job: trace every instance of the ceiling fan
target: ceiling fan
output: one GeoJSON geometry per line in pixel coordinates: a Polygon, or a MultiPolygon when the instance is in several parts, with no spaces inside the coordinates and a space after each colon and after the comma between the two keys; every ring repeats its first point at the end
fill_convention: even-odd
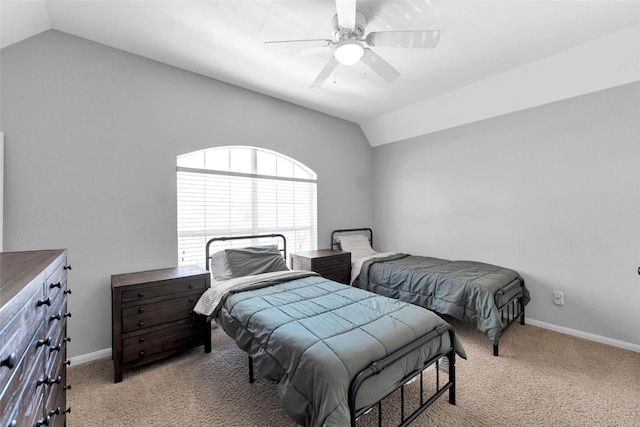
{"type": "Polygon", "coordinates": [[[356,10],[356,0],[336,0],[337,13],[332,20],[333,33],[331,39],[319,39],[272,41],[265,42],[266,47],[290,46],[311,47],[326,47],[333,50],[333,55],[326,64],[312,83],[310,87],[320,87],[326,81],[338,64],[351,65],[361,61],[388,82],[392,82],[400,76],[399,72],[381,57],[369,48],[372,47],[425,48],[436,48],[441,33],[437,30],[414,30],[370,32],[365,36],[365,29],[367,22],[365,15],[356,10]]]}

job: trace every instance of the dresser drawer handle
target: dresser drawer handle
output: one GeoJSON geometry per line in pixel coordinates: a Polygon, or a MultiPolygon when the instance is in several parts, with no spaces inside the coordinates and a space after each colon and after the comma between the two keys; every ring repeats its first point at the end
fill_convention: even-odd
{"type": "Polygon", "coordinates": [[[140,327],[144,327],[145,324],[144,321],[140,321],[138,325],[140,327]]]}
{"type": "Polygon", "coordinates": [[[50,297],[45,300],[38,300],[37,303],[37,307],[39,307],[43,305],[51,306],[51,299],[50,297]]]}
{"type": "Polygon", "coordinates": [[[50,385],[56,384],[60,384],[62,380],[62,378],[63,377],[59,376],[58,377],[54,379],[55,378],[50,378],[47,380],[47,384],[50,385]]]}
{"type": "Polygon", "coordinates": [[[8,427],[17,427],[17,419],[16,421],[15,419],[11,421],[8,425],[8,427]]]}
{"type": "Polygon", "coordinates": [[[70,289],[66,289],[68,290],[63,291],[63,294],[68,295],[72,294],[72,290],[70,289]]]}
{"type": "Polygon", "coordinates": [[[60,281],[54,284],[50,284],[49,288],[52,289],[57,288],[61,288],[61,284],[62,284],[60,281]]]}
{"type": "Polygon", "coordinates": [[[63,269],[66,270],[72,270],[72,265],[67,265],[69,266],[64,266],[63,269]]]}
{"type": "Polygon", "coordinates": [[[49,318],[49,320],[50,322],[54,320],[60,320],[62,316],[61,313],[57,313],[56,315],[51,315],[49,318]]]}
{"type": "MultiPolygon", "coordinates": [[[[63,413],[63,414],[67,413],[71,413],[71,407],[69,407],[61,413],[63,413]]],[[[70,386],[69,387],[70,389],[70,386]]]]}
{"type": "Polygon", "coordinates": [[[16,364],[17,360],[16,353],[10,353],[9,355],[0,362],[0,367],[3,366],[7,366],[10,370],[14,368],[16,364]]]}
{"type": "Polygon", "coordinates": [[[72,316],[71,312],[68,312],[64,314],[63,317],[70,317],[72,316]]]}
{"type": "Polygon", "coordinates": [[[139,343],[141,343],[145,342],[145,339],[142,335],[139,339],[139,343]]]}
{"type": "Polygon", "coordinates": [[[50,337],[48,337],[44,340],[38,340],[36,343],[36,348],[37,348],[44,345],[50,346],[52,338],[50,337]]]}
{"type": "Polygon", "coordinates": [[[142,358],[146,357],[145,356],[145,352],[144,351],[140,351],[139,353],[139,357],[142,358]]]}
{"type": "Polygon", "coordinates": [[[145,309],[144,311],[144,307],[140,307],[138,311],[138,312],[142,314],[143,312],[144,314],[145,309]]]}
{"type": "MultiPolygon", "coordinates": [[[[72,387],[71,384],[69,384],[62,389],[64,390],[71,390],[72,387]]],[[[70,413],[70,410],[69,411],[70,413]]]]}
{"type": "Polygon", "coordinates": [[[47,417],[40,419],[37,420],[35,425],[36,427],[45,426],[49,426],[50,418],[48,415],[47,417]]]}
{"type": "Polygon", "coordinates": [[[65,364],[68,366],[72,365],[71,364],[71,361],[70,360],[66,360],[66,361],[62,363],[65,364]]]}
{"type": "Polygon", "coordinates": [[[192,284],[190,284],[188,285],[189,289],[194,289],[194,285],[192,284]]]}
{"type": "Polygon", "coordinates": [[[192,297],[190,297],[189,300],[189,302],[194,302],[195,299],[192,297]]]}
{"type": "Polygon", "coordinates": [[[58,407],[54,410],[50,410],[48,414],[49,416],[58,415],[59,415],[62,409],[59,407],[58,407]]]}
{"type": "Polygon", "coordinates": [[[49,349],[50,353],[56,351],[60,351],[61,347],[61,344],[56,345],[58,346],[52,347],[49,349]]]}
{"type": "Polygon", "coordinates": [[[139,292],[137,296],[140,298],[144,297],[145,296],[144,292],[139,292]]]}
{"type": "Polygon", "coordinates": [[[46,374],[42,379],[38,379],[36,384],[39,386],[45,384],[49,381],[49,378],[46,374]]]}

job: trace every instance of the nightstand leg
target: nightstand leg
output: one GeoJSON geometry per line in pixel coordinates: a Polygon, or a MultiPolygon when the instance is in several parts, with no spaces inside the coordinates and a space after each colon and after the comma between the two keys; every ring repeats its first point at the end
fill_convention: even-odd
{"type": "Polygon", "coordinates": [[[206,336],[205,339],[205,351],[206,353],[210,353],[212,349],[211,330],[211,321],[207,321],[207,326],[205,329],[206,336]]]}

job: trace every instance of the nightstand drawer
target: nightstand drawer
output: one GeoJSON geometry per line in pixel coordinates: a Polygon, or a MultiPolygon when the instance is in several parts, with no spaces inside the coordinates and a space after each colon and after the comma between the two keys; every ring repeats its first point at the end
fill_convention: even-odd
{"type": "Polygon", "coordinates": [[[350,280],[350,270],[329,270],[325,272],[320,273],[324,278],[335,281],[340,283],[349,284],[350,280]]]}
{"type": "Polygon", "coordinates": [[[133,301],[138,301],[182,293],[182,292],[197,291],[201,291],[200,294],[206,289],[207,285],[206,281],[202,279],[193,279],[184,281],[176,282],[161,286],[147,286],[149,287],[137,286],[135,290],[124,291],[122,294],[122,302],[125,303],[133,301]]]}
{"type": "Polygon", "coordinates": [[[197,302],[198,296],[193,295],[189,295],[184,297],[171,299],[149,304],[141,304],[122,309],[123,327],[123,332],[127,332],[177,320],[187,318],[193,314],[192,310],[197,302]]]}
{"type": "Polygon", "coordinates": [[[343,256],[333,256],[330,257],[314,259],[312,263],[314,270],[315,271],[319,272],[319,270],[332,269],[339,268],[341,267],[345,269],[349,268],[350,264],[350,258],[343,256]]]}
{"type": "Polygon", "coordinates": [[[201,319],[196,319],[190,322],[186,321],[174,324],[168,327],[138,334],[132,334],[123,340],[123,362],[126,363],[156,354],[173,348],[193,345],[196,341],[202,344],[201,340],[202,332],[210,325],[201,319]]]}

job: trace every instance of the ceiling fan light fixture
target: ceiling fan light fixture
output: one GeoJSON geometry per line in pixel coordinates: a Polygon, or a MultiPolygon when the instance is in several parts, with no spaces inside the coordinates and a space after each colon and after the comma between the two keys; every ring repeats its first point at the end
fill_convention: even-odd
{"type": "Polygon", "coordinates": [[[364,53],[364,49],[362,45],[359,41],[355,40],[345,40],[340,42],[334,52],[334,56],[341,64],[346,65],[352,65],[358,62],[362,57],[364,53]]]}

